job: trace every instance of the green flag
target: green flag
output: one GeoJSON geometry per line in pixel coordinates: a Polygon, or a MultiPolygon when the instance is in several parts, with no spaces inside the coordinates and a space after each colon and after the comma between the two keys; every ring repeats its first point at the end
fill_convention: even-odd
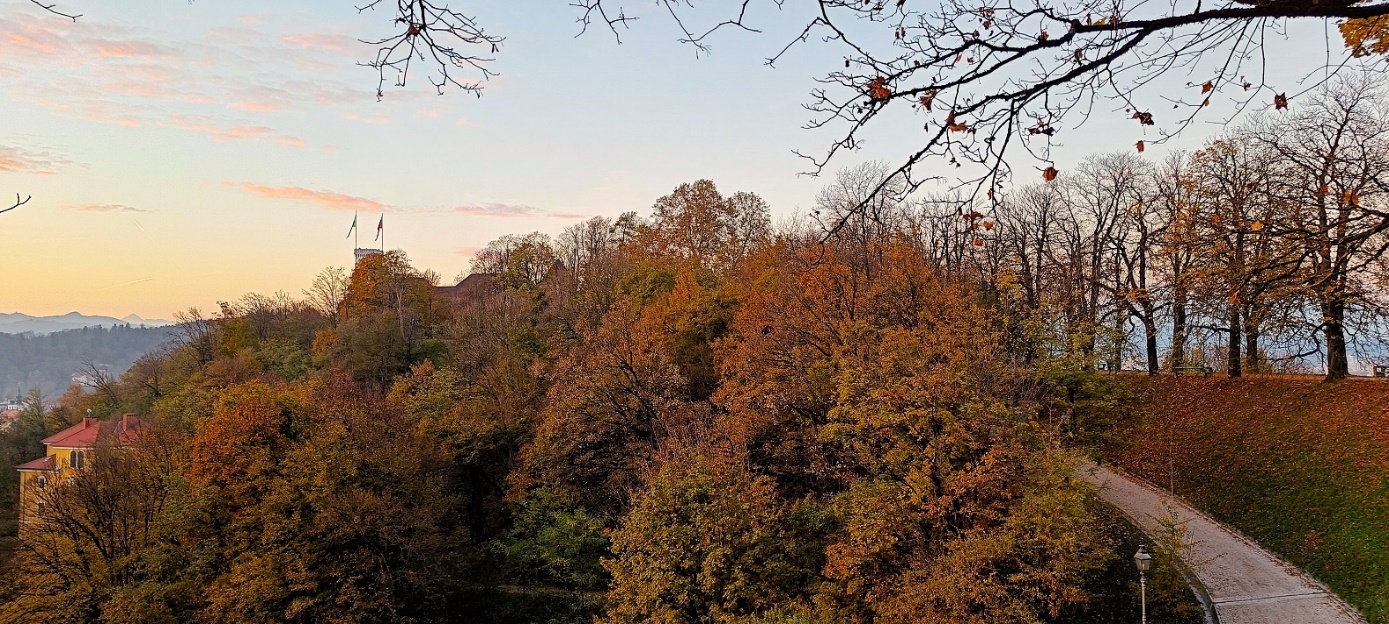
{"type": "Polygon", "coordinates": [[[353,233],[357,228],[357,216],[354,212],[354,219],[347,235],[349,237],[351,237],[353,233]]]}

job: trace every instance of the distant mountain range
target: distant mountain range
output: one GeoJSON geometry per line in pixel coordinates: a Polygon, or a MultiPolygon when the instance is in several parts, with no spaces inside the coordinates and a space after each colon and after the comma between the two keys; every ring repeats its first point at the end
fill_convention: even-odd
{"type": "Polygon", "coordinates": [[[63,315],[38,317],[20,313],[0,313],[0,333],[16,334],[30,332],[39,335],[65,330],[96,326],[109,327],[124,325],[154,327],[160,327],[175,324],[171,321],[160,319],[145,319],[133,314],[120,319],[104,316],[89,316],[74,312],[63,315]]]}

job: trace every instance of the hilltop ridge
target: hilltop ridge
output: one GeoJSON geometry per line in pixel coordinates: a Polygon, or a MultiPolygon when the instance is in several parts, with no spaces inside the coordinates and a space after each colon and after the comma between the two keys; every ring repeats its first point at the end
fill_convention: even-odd
{"type": "Polygon", "coordinates": [[[171,321],[162,319],[145,319],[133,313],[122,318],[99,315],[86,315],[75,311],[61,315],[37,316],[21,313],[0,313],[0,333],[18,334],[28,332],[38,335],[85,327],[110,327],[128,324],[134,326],[159,327],[175,324],[171,321]]]}

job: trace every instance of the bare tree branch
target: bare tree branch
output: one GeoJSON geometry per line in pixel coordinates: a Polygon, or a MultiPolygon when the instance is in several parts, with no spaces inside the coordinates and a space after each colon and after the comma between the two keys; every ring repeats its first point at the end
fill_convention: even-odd
{"type": "MultiPolygon", "coordinates": [[[[1261,109],[1287,105],[1285,92],[1266,83],[1264,48],[1288,19],[1370,18],[1389,14],[1389,3],[1352,0],[1223,0],[1212,4],[1197,0],[1080,0],[1073,2],[1026,0],[817,0],[806,24],[767,64],[774,64],[796,46],[813,38],[845,49],[844,66],[824,74],[805,106],[813,115],[806,128],[841,128],[838,138],[817,154],[796,153],[809,161],[808,175],[818,175],[842,152],[862,149],[866,131],[887,108],[907,106],[927,118],[920,144],[879,182],[877,193],[905,182],[909,193],[928,181],[947,181],[939,167],[917,173],[927,163],[943,163],[957,169],[952,190],[989,198],[992,205],[1013,172],[1007,155],[1021,150],[1040,162],[1036,170],[1054,178],[1050,152],[1055,136],[1083,125],[1093,115],[1118,113],[1135,122],[1135,140],[1151,145],[1168,141],[1197,120],[1217,95],[1234,102],[1237,114],[1259,101],[1261,109]],[[1176,72],[1196,76],[1187,93],[1155,93],[1159,78],[1176,72]],[[1154,113],[1164,102],[1173,114],[1154,113]]],[[[745,19],[753,2],[742,1],[707,29],[688,28],[697,0],[658,0],[682,30],[680,40],[704,54],[710,34],[726,28],[757,32],[745,19]]],[[[595,15],[606,16],[604,0],[581,0],[584,24],[595,15]]],[[[1327,76],[1345,64],[1329,61],[1327,76]]],[[[761,0],[781,9],[783,0],[761,0]]],[[[826,224],[832,233],[843,224],[826,224]]]]}
{"type": "MultiPolygon", "coordinates": [[[[791,40],[766,62],[773,66],[795,46],[817,40],[844,49],[843,66],[823,74],[804,107],[812,113],[807,129],[836,128],[839,136],[816,155],[794,152],[808,161],[807,175],[819,175],[836,156],[863,148],[866,132],[886,109],[908,108],[925,118],[921,140],[878,185],[874,193],[904,184],[909,194],[928,182],[945,182],[970,197],[987,196],[992,206],[1014,172],[1008,155],[1025,152],[1048,181],[1058,175],[1050,151],[1057,136],[1081,127],[1095,115],[1121,115],[1133,121],[1136,143],[1152,145],[1168,141],[1195,122],[1217,96],[1233,102],[1236,115],[1249,108],[1286,108],[1290,98],[1287,88],[1268,84],[1265,49],[1289,19],[1365,19],[1389,15],[1389,0],[1172,0],[817,0],[805,1],[812,10],[791,40]],[[1184,93],[1155,92],[1173,72],[1194,76],[1184,93]],[[927,163],[942,163],[958,171],[947,178],[938,166],[921,173],[927,163]]],[[[394,0],[391,34],[361,41],[376,48],[375,58],[359,64],[378,70],[378,99],[388,79],[403,87],[416,62],[429,66],[429,80],[441,94],[450,86],[479,95],[503,38],[487,33],[475,19],[452,9],[442,0],[394,0]]],[[[657,4],[680,29],[679,42],[693,46],[697,55],[709,53],[712,34],[724,30],[760,33],[747,17],[757,5],[785,9],[785,0],[739,0],[699,27],[696,13],[711,2],[696,0],[656,0],[657,4]]],[[[609,0],[569,0],[584,34],[592,24],[603,24],[621,43],[620,30],[636,19],[609,0]]],[[[1330,44],[1323,81],[1346,63],[1332,59],[1330,44]]],[[[359,0],[358,12],[380,8],[391,0],[359,0]]],[[[38,0],[29,0],[48,11],[73,18],[38,0]]],[[[1290,93],[1295,99],[1316,85],[1290,93]]]]}
{"type": "Polygon", "coordinates": [[[59,11],[56,7],[56,4],[44,4],[38,0],[30,0],[31,3],[52,14],[73,20],[74,22],[81,17],[81,14],[70,14],[59,11]]]}
{"type": "MultiPolygon", "coordinates": [[[[362,43],[377,47],[375,59],[358,64],[378,70],[378,99],[384,97],[383,88],[389,77],[393,78],[395,86],[403,88],[416,60],[433,67],[429,79],[441,95],[450,86],[481,96],[481,81],[461,79],[456,76],[456,69],[470,70],[477,73],[484,81],[497,74],[488,67],[495,60],[488,55],[497,53],[504,38],[487,34],[474,18],[466,16],[432,0],[396,0],[395,17],[391,20],[397,32],[377,39],[361,39],[362,43]]],[[[360,13],[375,8],[384,0],[372,0],[356,7],[360,13]]]]}
{"type": "Polygon", "coordinates": [[[581,9],[582,13],[577,20],[581,25],[579,37],[586,33],[590,25],[596,21],[602,21],[613,34],[618,43],[621,44],[621,36],[617,29],[618,26],[627,27],[629,21],[633,21],[638,18],[626,16],[623,10],[619,8],[616,17],[610,17],[607,12],[602,0],[577,0],[569,6],[581,9]]]}
{"type": "Polygon", "coordinates": [[[8,207],[0,209],[0,214],[13,210],[21,206],[26,204],[31,200],[32,196],[27,196],[21,199],[20,195],[16,193],[16,198],[15,203],[8,207]]]}

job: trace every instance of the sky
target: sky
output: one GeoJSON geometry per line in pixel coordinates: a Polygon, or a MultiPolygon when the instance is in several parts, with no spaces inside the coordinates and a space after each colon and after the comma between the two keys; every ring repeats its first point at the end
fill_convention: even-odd
{"type": "MultiPolygon", "coordinates": [[[[83,15],[77,23],[45,13],[25,0],[0,0],[0,196],[33,195],[30,204],[0,216],[0,311],[45,315],[72,312],[166,319],[192,306],[206,310],[250,292],[299,294],[325,266],[350,266],[354,241],[345,235],[356,213],[363,247],[375,246],[376,223],[384,216],[386,245],[449,281],[466,269],[472,253],[503,234],[540,231],[551,235],[588,216],[649,212],[654,201],[681,183],[708,177],[724,191],[753,191],[766,198],[778,220],[810,210],[825,179],[799,175],[808,167],[792,150],[819,153],[835,136],[802,128],[811,117],[802,107],[818,76],[841,61],[840,51],[825,45],[798,46],[774,68],[764,65],[804,23],[795,2],[779,13],[768,3],[750,16],[763,34],[721,32],[712,39],[712,54],[697,57],[667,18],[632,6],[626,12],[642,18],[617,41],[604,29],[579,36],[578,11],[561,0],[467,0],[463,7],[490,31],[505,37],[482,98],[455,91],[439,96],[421,72],[377,101],[375,70],[356,65],[373,54],[358,38],[391,31],[387,9],[356,11],[349,0],[58,0],[60,8],[83,15]]],[[[1088,152],[1128,148],[1140,137],[1120,114],[1094,120],[1057,158],[1062,168],[1088,152]]],[[[1278,46],[1270,66],[1295,81],[1325,55],[1323,26],[1316,26],[1310,44],[1278,46]]],[[[899,158],[913,146],[911,136],[886,131],[833,166],[899,158]]],[[[1195,147],[1219,125],[1192,130],[1169,148],[1195,147]]]]}

